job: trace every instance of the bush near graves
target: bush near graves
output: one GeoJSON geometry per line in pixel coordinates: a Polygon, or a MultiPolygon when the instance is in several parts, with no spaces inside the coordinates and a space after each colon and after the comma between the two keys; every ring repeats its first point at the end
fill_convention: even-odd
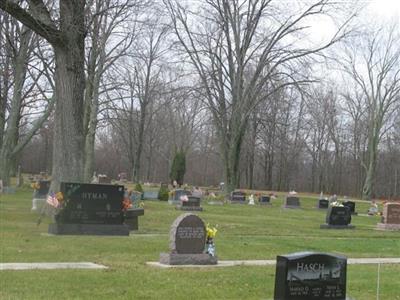
{"type": "Polygon", "coordinates": [[[142,187],[140,183],[136,183],[134,190],[138,192],[143,193],[144,192],[142,187]]]}
{"type": "Polygon", "coordinates": [[[158,195],[158,199],[161,201],[168,201],[169,195],[169,191],[168,187],[164,186],[166,185],[161,185],[158,195]]]}
{"type": "Polygon", "coordinates": [[[183,184],[184,177],[186,170],[186,156],[184,152],[182,151],[178,151],[175,155],[171,168],[170,175],[170,179],[172,183],[175,179],[180,186],[183,184]]]}

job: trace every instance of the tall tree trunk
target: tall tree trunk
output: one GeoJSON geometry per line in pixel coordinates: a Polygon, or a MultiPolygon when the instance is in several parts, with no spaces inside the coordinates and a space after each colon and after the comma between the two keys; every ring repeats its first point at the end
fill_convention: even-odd
{"type": "Polygon", "coordinates": [[[62,181],[70,181],[81,182],[83,179],[83,157],[84,143],[83,120],[83,104],[85,84],[84,65],[84,41],[85,37],[84,28],[84,13],[85,1],[60,1],[60,10],[61,22],[60,27],[64,38],[62,44],[54,45],[56,64],[55,80],[57,104],[56,108],[53,150],[52,183],[51,190],[55,191],[59,190],[59,186],[62,181]]]}

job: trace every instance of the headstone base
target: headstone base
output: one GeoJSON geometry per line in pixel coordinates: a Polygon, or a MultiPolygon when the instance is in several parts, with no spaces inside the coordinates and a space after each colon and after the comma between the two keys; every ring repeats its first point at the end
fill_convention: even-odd
{"type": "Polygon", "coordinates": [[[320,227],[320,229],[354,229],[355,227],[355,226],[350,224],[348,225],[335,225],[325,224],[321,224],[320,227]]]}
{"type": "Polygon", "coordinates": [[[295,206],[287,205],[283,205],[280,207],[287,209],[301,209],[301,206],[295,206]]]}
{"type": "Polygon", "coordinates": [[[179,200],[168,200],[168,203],[172,205],[180,205],[181,203],[181,201],[179,200]]]}
{"type": "Polygon", "coordinates": [[[238,201],[230,200],[230,203],[233,204],[246,204],[246,201],[238,201]]]}
{"type": "Polygon", "coordinates": [[[387,230],[396,231],[400,231],[400,224],[392,224],[382,223],[378,223],[376,229],[381,230],[387,230]]]}
{"type": "Polygon", "coordinates": [[[209,205],[224,205],[224,202],[222,201],[210,201],[206,203],[209,205]]]}
{"type": "Polygon", "coordinates": [[[182,206],[178,205],[176,208],[176,209],[184,211],[203,211],[203,208],[202,207],[198,207],[182,206]]]}
{"type": "Polygon", "coordinates": [[[218,261],[217,257],[206,254],[205,253],[201,254],[183,254],[165,253],[161,253],[160,256],[160,262],[161,264],[172,265],[215,265],[219,262],[218,261]]]}
{"type": "Polygon", "coordinates": [[[129,236],[129,229],[128,225],[122,224],[63,224],[51,223],[49,225],[48,232],[49,234],[64,235],[108,235],[129,236]]]}

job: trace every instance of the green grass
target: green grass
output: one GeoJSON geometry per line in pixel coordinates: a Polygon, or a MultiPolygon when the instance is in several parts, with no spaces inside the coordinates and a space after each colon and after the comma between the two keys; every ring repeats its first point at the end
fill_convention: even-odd
{"type": "MultiPolygon", "coordinates": [[[[196,269],[159,269],[147,266],[145,261],[158,261],[159,253],[168,251],[169,228],[175,218],[182,213],[164,202],[150,201],[145,202],[145,215],[139,219],[140,230],[128,237],[64,236],[51,236],[46,234],[49,218],[36,227],[38,215],[31,212],[31,191],[25,190],[13,195],[2,195],[0,199],[0,262],[74,262],[87,261],[105,264],[111,268],[104,270],[56,270],[0,271],[0,299],[228,299],[273,299],[275,267],[240,266],[236,267],[196,269]]],[[[400,233],[374,230],[379,217],[354,216],[351,224],[356,226],[356,230],[322,230],[318,228],[325,218],[325,212],[314,209],[317,199],[301,198],[302,210],[284,210],[280,208],[282,201],[274,199],[272,207],[237,205],[211,206],[203,203],[204,211],[199,214],[205,222],[219,226],[216,241],[218,258],[222,260],[259,259],[274,259],[277,255],[306,250],[342,254],[348,257],[400,257],[400,233]]],[[[361,300],[376,299],[377,265],[348,265],[347,296],[361,300]]],[[[391,300],[400,299],[400,265],[381,265],[380,300],[391,300]]],[[[357,202],[357,212],[365,213],[368,207],[367,203],[357,202]]]]}

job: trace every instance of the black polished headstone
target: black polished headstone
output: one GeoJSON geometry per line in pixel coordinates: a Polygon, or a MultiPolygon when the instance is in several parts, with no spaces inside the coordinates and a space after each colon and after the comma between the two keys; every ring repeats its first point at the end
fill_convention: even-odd
{"type": "Polygon", "coordinates": [[[325,199],[319,199],[318,202],[318,209],[328,209],[329,205],[329,200],[325,199]]]}
{"type": "Polygon", "coordinates": [[[323,253],[304,252],[300,252],[286,255],[277,256],[275,283],[274,300],[346,300],[346,280],[347,258],[342,256],[323,253]]]}
{"type": "Polygon", "coordinates": [[[196,211],[201,211],[203,210],[201,206],[200,205],[200,199],[199,197],[189,196],[188,199],[188,201],[182,201],[180,206],[178,206],[179,209],[189,211],[191,210],[196,211]]]}
{"type": "Polygon", "coordinates": [[[246,194],[244,192],[240,191],[235,191],[231,192],[231,199],[230,199],[232,203],[245,203],[246,199],[246,194]]]}
{"type": "Polygon", "coordinates": [[[351,222],[351,216],[349,208],[344,206],[330,206],[328,209],[326,217],[326,223],[330,225],[338,225],[345,226],[350,224],[351,222]]]}
{"type": "Polygon", "coordinates": [[[51,181],[47,180],[40,180],[38,181],[39,187],[39,189],[35,190],[34,198],[46,198],[46,197],[49,192],[51,181]]]}
{"type": "Polygon", "coordinates": [[[297,196],[293,196],[289,195],[285,198],[283,207],[286,208],[300,208],[300,200],[297,196]]]}
{"type": "Polygon", "coordinates": [[[65,207],[56,216],[57,223],[70,224],[123,224],[124,219],[123,215],[122,206],[124,195],[124,187],[117,185],[95,184],[67,183],[61,183],[61,191],[64,195],[65,207]]]}
{"type": "Polygon", "coordinates": [[[348,207],[350,209],[350,213],[353,215],[356,215],[357,214],[355,210],[356,203],[352,201],[345,201],[344,203],[343,201],[343,206],[348,207]]]}
{"type": "Polygon", "coordinates": [[[270,199],[271,199],[270,196],[265,195],[261,195],[259,198],[259,203],[261,204],[265,204],[263,205],[268,204],[266,205],[271,204],[270,199]]]}

